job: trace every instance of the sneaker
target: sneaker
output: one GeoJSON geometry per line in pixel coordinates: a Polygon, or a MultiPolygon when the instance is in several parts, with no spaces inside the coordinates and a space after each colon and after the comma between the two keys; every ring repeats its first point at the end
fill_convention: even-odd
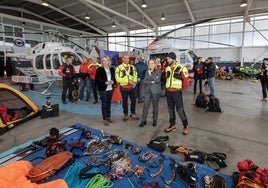
{"type": "Polygon", "coordinates": [[[153,121],[153,125],[154,127],[157,126],[157,121],[153,121]]]}
{"type": "Polygon", "coordinates": [[[139,120],[139,118],[136,114],[132,113],[131,115],[130,113],[130,116],[132,119],[139,120]]]}
{"type": "Polygon", "coordinates": [[[97,104],[98,102],[99,101],[94,101],[93,104],[97,104]]]}
{"type": "Polygon", "coordinates": [[[67,104],[67,102],[66,101],[62,101],[63,104],[67,104]]]}
{"type": "Polygon", "coordinates": [[[85,101],[89,101],[88,97],[85,101]]]}
{"type": "Polygon", "coordinates": [[[125,114],[123,120],[123,121],[127,121],[129,118],[127,114],[125,114]]]}
{"type": "Polygon", "coordinates": [[[176,125],[170,125],[169,127],[165,129],[165,132],[175,132],[176,130],[176,125]]]}
{"type": "Polygon", "coordinates": [[[183,136],[184,135],[187,135],[188,133],[188,126],[186,127],[184,127],[182,131],[183,136]]]}
{"type": "Polygon", "coordinates": [[[106,120],[103,120],[103,124],[106,126],[110,125],[108,124],[110,123],[106,120]]]}

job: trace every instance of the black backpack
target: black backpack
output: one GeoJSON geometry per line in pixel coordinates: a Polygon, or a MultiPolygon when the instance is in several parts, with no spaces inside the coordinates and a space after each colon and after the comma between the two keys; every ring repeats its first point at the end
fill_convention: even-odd
{"type": "Polygon", "coordinates": [[[196,106],[202,108],[206,108],[208,104],[208,100],[206,94],[202,93],[200,93],[197,97],[195,103],[196,106]]]}
{"type": "Polygon", "coordinates": [[[220,104],[219,99],[214,96],[210,96],[208,104],[208,108],[207,111],[214,112],[223,112],[220,106],[220,104]]]}

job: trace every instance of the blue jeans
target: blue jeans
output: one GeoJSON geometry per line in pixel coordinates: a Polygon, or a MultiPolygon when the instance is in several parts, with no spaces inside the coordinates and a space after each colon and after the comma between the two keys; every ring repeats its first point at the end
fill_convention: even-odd
{"type": "Polygon", "coordinates": [[[91,94],[91,92],[90,79],[88,78],[84,79],[80,79],[80,92],[79,99],[82,100],[83,100],[84,96],[84,90],[86,86],[87,99],[89,99],[91,94]]]}
{"type": "Polygon", "coordinates": [[[103,120],[109,119],[111,116],[111,102],[112,98],[113,90],[108,90],[110,91],[103,91],[99,92],[100,96],[101,104],[102,112],[103,120]]]}
{"type": "Polygon", "coordinates": [[[216,96],[215,95],[215,77],[209,77],[211,78],[207,78],[209,84],[210,90],[210,95],[216,96]]]}

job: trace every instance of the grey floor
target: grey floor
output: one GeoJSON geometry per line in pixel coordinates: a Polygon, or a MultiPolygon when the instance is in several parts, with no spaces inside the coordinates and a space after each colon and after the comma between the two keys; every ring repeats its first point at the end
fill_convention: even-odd
{"type": "MultiPolygon", "coordinates": [[[[237,170],[237,162],[248,158],[253,160],[258,165],[262,167],[268,167],[268,141],[267,137],[268,133],[268,103],[263,103],[260,101],[261,97],[261,89],[260,84],[249,80],[242,80],[236,79],[231,81],[219,80],[216,81],[216,95],[220,100],[224,113],[218,113],[206,112],[202,109],[195,107],[192,92],[192,85],[184,94],[184,102],[185,110],[189,120],[190,128],[189,133],[186,137],[181,134],[182,124],[177,117],[177,131],[170,133],[164,133],[164,129],[169,125],[168,121],[169,119],[165,97],[161,97],[160,101],[158,126],[153,128],[151,117],[151,108],[146,127],[141,128],[138,126],[140,121],[134,120],[122,121],[122,116],[113,116],[114,123],[107,126],[103,126],[101,116],[81,115],[74,114],[61,111],[59,117],[41,119],[38,117],[18,126],[4,134],[0,136],[3,140],[0,144],[0,152],[3,152],[11,148],[22,144],[30,140],[46,134],[51,127],[63,128],[78,123],[84,124],[111,134],[115,134],[120,136],[124,139],[137,143],[144,146],[149,140],[158,136],[170,135],[170,140],[167,142],[172,145],[182,145],[189,148],[201,150],[209,153],[215,151],[227,153],[227,161],[228,167],[220,171],[229,174],[237,170]]],[[[137,113],[141,115],[143,104],[137,104],[137,113]]],[[[183,158],[183,154],[176,154],[176,157],[183,158]]],[[[169,149],[165,151],[169,154],[169,149]]]]}

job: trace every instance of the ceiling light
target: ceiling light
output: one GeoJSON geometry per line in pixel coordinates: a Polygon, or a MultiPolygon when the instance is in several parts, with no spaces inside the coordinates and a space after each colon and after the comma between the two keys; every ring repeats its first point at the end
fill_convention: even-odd
{"type": "Polygon", "coordinates": [[[44,6],[48,6],[50,5],[46,2],[44,1],[43,0],[41,4],[44,6]]]}
{"type": "Polygon", "coordinates": [[[142,8],[146,8],[147,6],[147,5],[144,0],[143,0],[141,6],[142,8]]]}
{"type": "Polygon", "coordinates": [[[90,18],[90,16],[86,14],[85,17],[85,19],[89,20],[90,18]]]}
{"type": "Polygon", "coordinates": [[[112,27],[115,28],[116,26],[114,22],[113,21],[112,27]]]}
{"type": "Polygon", "coordinates": [[[162,13],[161,18],[161,20],[166,20],[164,13],[162,13]]]}
{"type": "Polygon", "coordinates": [[[240,7],[246,7],[248,4],[246,0],[243,0],[240,5],[240,7]]]}

